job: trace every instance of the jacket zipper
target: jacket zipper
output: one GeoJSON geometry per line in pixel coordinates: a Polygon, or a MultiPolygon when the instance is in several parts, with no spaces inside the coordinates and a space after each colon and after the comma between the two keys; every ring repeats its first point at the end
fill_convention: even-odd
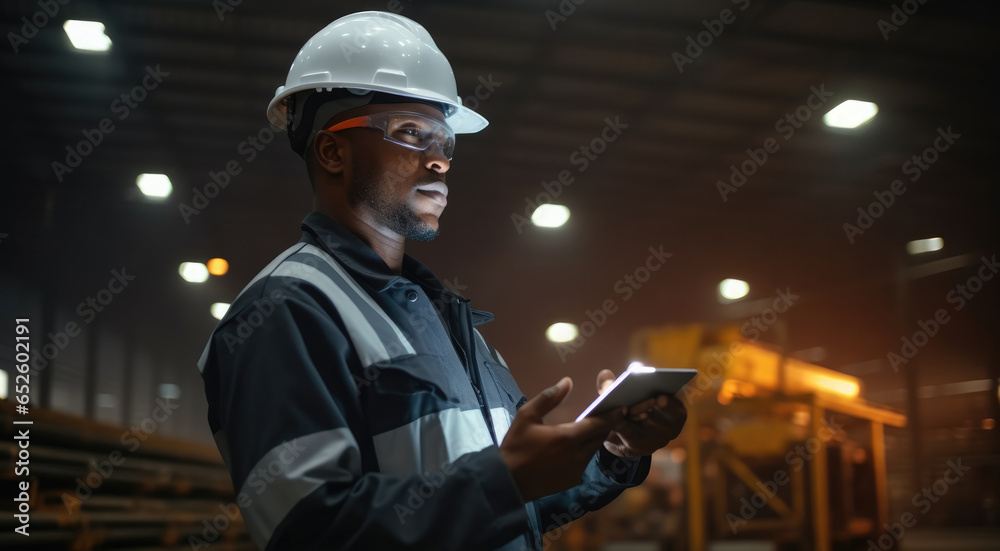
{"type": "Polygon", "coordinates": [[[459,347],[463,352],[467,373],[472,387],[479,403],[481,412],[494,444],[499,445],[492,419],[492,416],[482,390],[482,381],[478,367],[475,351],[474,327],[472,321],[470,301],[455,297],[454,302],[458,320],[465,325],[461,340],[458,335],[453,336],[459,343],[459,347]]]}

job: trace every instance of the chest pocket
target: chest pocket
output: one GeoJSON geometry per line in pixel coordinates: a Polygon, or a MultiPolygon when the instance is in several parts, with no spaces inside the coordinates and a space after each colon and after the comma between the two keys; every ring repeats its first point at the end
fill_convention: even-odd
{"type": "Polygon", "coordinates": [[[491,361],[484,361],[484,364],[489,372],[505,405],[506,405],[514,412],[528,400],[520,390],[515,380],[507,368],[491,361]]]}
{"type": "Polygon", "coordinates": [[[467,453],[478,451],[492,444],[492,439],[462,367],[436,355],[418,354],[381,361],[366,369],[365,377],[369,384],[360,388],[360,401],[374,445],[380,471],[399,476],[426,475],[467,453]]]}
{"type": "Polygon", "coordinates": [[[519,388],[509,370],[501,365],[487,360],[483,364],[494,384],[499,399],[490,410],[498,442],[502,442],[503,438],[510,426],[517,411],[527,400],[519,388]]]}
{"type": "Polygon", "coordinates": [[[446,409],[461,408],[469,398],[456,376],[465,376],[461,367],[451,366],[446,358],[431,354],[413,354],[380,361],[366,368],[356,381],[359,386],[361,404],[371,433],[378,434],[413,422],[423,417],[446,409]]]}

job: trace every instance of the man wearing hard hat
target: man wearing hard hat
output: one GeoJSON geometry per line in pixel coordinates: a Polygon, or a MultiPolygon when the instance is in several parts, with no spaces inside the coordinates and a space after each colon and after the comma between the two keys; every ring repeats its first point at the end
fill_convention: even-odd
{"type": "MultiPolygon", "coordinates": [[[[314,192],[315,210],[302,221],[303,238],[276,258],[245,287],[213,333],[199,363],[205,383],[211,428],[236,488],[238,504],[252,539],[264,550],[537,549],[549,546],[543,534],[603,506],[647,476],[651,453],[678,435],[686,417],[681,403],[663,396],[624,411],[560,425],[545,425],[542,418],[565,398],[573,383],[567,378],[527,401],[502,358],[475,328],[493,319],[489,313],[472,309],[469,300],[444,287],[426,267],[403,252],[405,239],[431,240],[437,233],[449,191],[445,183],[458,133],[476,133],[488,125],[484,117],[461,105],[451,66],[422,25],[393,13],[363,12],[340,18],[311,38],[302,48],[268,108],[270,122],[287,131],[294,150],[304,157],[314,192]]],[[[605,370],[597,383],[605,386],[614,375],[605,370]]]]}

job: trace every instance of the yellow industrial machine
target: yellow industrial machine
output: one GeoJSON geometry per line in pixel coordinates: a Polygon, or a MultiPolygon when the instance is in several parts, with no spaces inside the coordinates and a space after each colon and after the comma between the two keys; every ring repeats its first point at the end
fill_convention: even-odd
{"type": "Polygon", "coordinates": [[[651,328],[633,335],[631,358],[656,367],[695,368],[700,372],[680,394],[690,414],[685,428],[688,550],[704,551],[709,540],[765,539],[781,543],[798,543],[801,550],[830,551],[834,542],[875,537],[888,518],[884,433],[884,426],[905,427],[906,416],[862,399],[859,379],[784,355],[781,351],[743,338],[737,325],[712,328],[699,324],[651,328]]]}

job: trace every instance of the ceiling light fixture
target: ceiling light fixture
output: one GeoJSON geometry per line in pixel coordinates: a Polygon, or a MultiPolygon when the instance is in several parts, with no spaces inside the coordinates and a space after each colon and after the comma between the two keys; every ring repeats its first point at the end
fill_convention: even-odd
{"type": "Polygon", "coordinates": [[[206,281],[209,277],[209,272],[205,264],[198,262],[182,262],[179,267],[179,272],[182,278],[189,282],[196,283],[201,283],[206,281]]]}
{"type": "Polygon", "coordinates": [[[105,24],[96,21],[68,20],[64,23],[63,27],[70,41],[75,48],[88,51],[106,51],[110,49],[112,42],[110,38],[105,34],[105,24]]]}
{"type": "Polygon", "coordinates": [[[147,197],[157,199],[167,198],[172,193],[172,185],[168,176],[164,174],[144,173],[138,176],[136,180],[136,184],[142,193],[147,197]]]}
{"type": "Polygon", "coordinates": [[[826,125],[834,128],[853,129],[865,123],[874,117],[878,111],[878,107],[875,103],[857,100],[846,100],[832,109],[823,116],[823,120],[826,125]]]}
{"type": "Polygon", "coordinates": [[[551,325],[546,331],[545,335],[550,342],[559,343],[569,342],[577,338],[579,331],[575,324],[559,322],[551,325]]]}
{"type": "Polygon", "coordinates": [[[564,225],[568,220],[570,216],[570,212],[568,208],[562,205],[548,204],[542,204],[535,210],[531,216],[531,220],[534,225],[541,227],[555,228],[564,225]]]}
{"type": "Polygon", "coordinates": [[[745,281],[737,279],[727,278],[720,282],[718,286],[718,290],[720,297],[726,301],[734,301],[744,297],[749,293],[749,284],[745,281]]]}
{"type": "Polygon", "coordinates": [[[931,238],[914,240],[907,243],[906,248],[909,255],[914,255],[941,250],[943,247],[943,239],[939,237],[935,237],[931,238]]]}

